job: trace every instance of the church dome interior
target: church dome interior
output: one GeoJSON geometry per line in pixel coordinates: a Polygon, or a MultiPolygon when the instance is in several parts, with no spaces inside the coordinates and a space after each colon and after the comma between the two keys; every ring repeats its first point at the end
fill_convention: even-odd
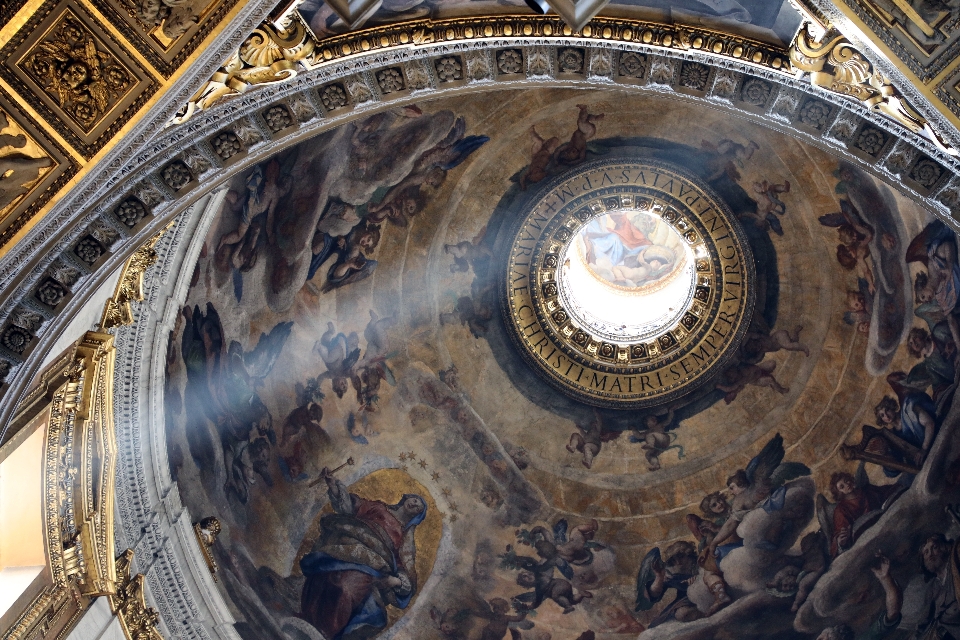
{"type": "Polygon", "coordinates": [[[960,638],[960,425],[954,396],[960,376],[959,133],[947,101],[907,59],[904,42],[934,58],[960,25],[953,3],[914,0],[609,2],[418,1],[262,3],[90,1],[65,9],[30,0],[1,13],[9,62],[0,76],[0,394],[0,629],[6,638],[294,640],[626,640],[960,638]]]}

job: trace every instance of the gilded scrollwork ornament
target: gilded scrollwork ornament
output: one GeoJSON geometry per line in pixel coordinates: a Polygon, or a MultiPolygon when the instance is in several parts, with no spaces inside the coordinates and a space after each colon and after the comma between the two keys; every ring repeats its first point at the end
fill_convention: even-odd
{"type": "Polygon", "coordinates": [[[163,640],[156,627],[159,621],[159,614],[156,609],[147,605],[143,586],[144,578],[143,574],[130,575],[134,551],[129,549],[116,559],[115,567],[118,580],[116,593],[110,597],[111,608],[120,621],[125,637],[131,640],[163,640]]]}
{"type": "Polygon", "coordinates": [[[197,92],[173,120],[175,124],[186,121],[197,111],[208,108],[228,97],[245,93],[250,87],[292,80],[302,68],[298,63],[313,53],[315,45],[308,29],[294,12],[282,27],[266,22],[254,31],[213,76],[209,82],[197,92]]]}
{"type": "Polygon", "coordinates": [[[132,324],[134,320],[132,308],[132,303],[144,300],[143,286],[144,272],[157,261],[158,255],[155,248],[160,239],[169,227],[167,226],[143,245],[129,258],[124,267],[114,293],[105,306],[99,327],[104,331],[119,326],[132,324]]]}
{"type": "Polygon", "coordinates": [[[958,151],[946,142],[927,120],[914,110],[891,83],[889,79],[880,72],[841,34],[833,29],[822,35],[817,27],[808,23],[799,32],[790,50],[790,62],[797,71],[809,73],[812,85],[858,100],[867,107],[891,119],[913,132],[926,138],[943,151],[951,155],[958,155],[958,151]]]}

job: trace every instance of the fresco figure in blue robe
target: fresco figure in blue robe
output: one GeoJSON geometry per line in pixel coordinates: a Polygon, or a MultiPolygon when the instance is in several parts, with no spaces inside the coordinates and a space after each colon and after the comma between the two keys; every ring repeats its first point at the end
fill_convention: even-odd
{"type": "Polygon", "coordinates": [[[960,263],[958,265],[956,235],[943,222],[935,221],[927,226],[911,243],[907,250],[906,257],[907,262],[921,262],[927,270],[919,272],[915,278],[914,290],[917,306],[915,315],[926,321],[932,330],[938,324],[945,321],[955,344],[960,343],[960,324],[955,316],[960,290],[960,263]]]}
{"type": "MultiPolygon", "coordinates": [[[[887,380],[897,397],[885,396],[875,408],[878,426],[890,428],[903,441],[909,446],[900,451],[893,451],[893,456],[902,458],[906,462],[920,468],[934,442],[939,426],[936,406],[928,394],[911,389],[902,383],[908,376],[902,372],[896,372],[889,375],[887,380]]],[[[895,477],[901,474],[899,470],[884,468],[885,474],[889,477],[895,477]]]]}
{"type": "Polygon", "coordinates": [[[323,517],[320,524],[321,535],[314,547],[299,563],[306,579],[301,596],[301,617],[321,631],[328,640],[364,640],[378,634],[388,625],[387,604],[403,609],[409,605],[417,590],[415,529],[426,518],[426,503],[420,495],[406,494],[396,504],[390,505],[378,500],[367,500],[349,492],[325,467],[320,475],[325,479],[334,513],[323,517]]]}

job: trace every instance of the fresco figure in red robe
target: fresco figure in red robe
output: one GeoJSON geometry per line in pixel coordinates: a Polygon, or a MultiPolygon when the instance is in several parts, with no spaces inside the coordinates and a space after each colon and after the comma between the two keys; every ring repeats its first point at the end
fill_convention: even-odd
{"type": "Polygon", "coordinates": [[[833,533],[830,543],[831,558],[852,546],[855,539],[854,525],[860,518],[870,512],[881,508],[883,504],[898,488],[894,485],[878,486],[867,483],[862,486],[858,486],[852,474],[844,472],[838,472],[831,475],[830,488],[836,504],[833,514],[833,533]]]}
{"type": "Polygon", "coordinates": [[[417,589],[415,529],[426,517],[426,503],[420,495],[406,494],[396,504],[390,505],[378,500],[368,500],[353,494],[325,468],[321,473],[326,481],[334,512],[320,519],[321,535],[311,551],[299,562],[306,580],[301,597],[301,617],[314,626],[329,640],[365,640],[376,635],[386,627],[388,622],[386,608],[388,604],[403,609],[408,606],[417,589]]]}

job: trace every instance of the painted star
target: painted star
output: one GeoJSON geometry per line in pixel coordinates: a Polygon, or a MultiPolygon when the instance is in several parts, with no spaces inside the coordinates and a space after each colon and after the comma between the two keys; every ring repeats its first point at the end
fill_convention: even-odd
{"type": "Polygon", "coordinates": [[[401,452],[399,456],[399,460],[402,462],[407,460],[408,457],[406,453],[405,452],[401,452]]]}
{"type": "Polygon", "coordinates": [[[441,475],[439,472],[434,472],[430,475],[433,481],[437,481],[440,479],[441,475]]]}
{"type": "Polygon", "coordinates": [[[401,465],[400,468],[402,471],[407,472],[408,470],[408,466],[404,464],[405,465],[401,465]]]}
{"type": "Polygon", "coordinates": [[[455,523],[457,521],[458,517],[456,514],[453,514],[449,516],[449,520],[451,523],[455,523]]]}
{"type": "Polygon", "coordinates": [[[448,497],[452,495],[452,491],[448,488],[443,488],[441,492],[444,497],[448,497]]]}
{"type": "Polygon", "coordinates": [[[457,504],[454,502],[450,502],[448,506],[449,506],[449,509],[453,512],[458,512],[459,510],[457,504]]]}
{"type": "Polygon", "coordinates": [[[414,451],[410,451],[407,455],[410,460],[413,460],[416,456],[415,452],[414,451]]]}
{"type": "Polygon", "coordinates": [[[421,469],[426,469],[428,465],[428,463],[424,460],[422,459],[421,458],[417,464],[420,466],[421,469]]]}

